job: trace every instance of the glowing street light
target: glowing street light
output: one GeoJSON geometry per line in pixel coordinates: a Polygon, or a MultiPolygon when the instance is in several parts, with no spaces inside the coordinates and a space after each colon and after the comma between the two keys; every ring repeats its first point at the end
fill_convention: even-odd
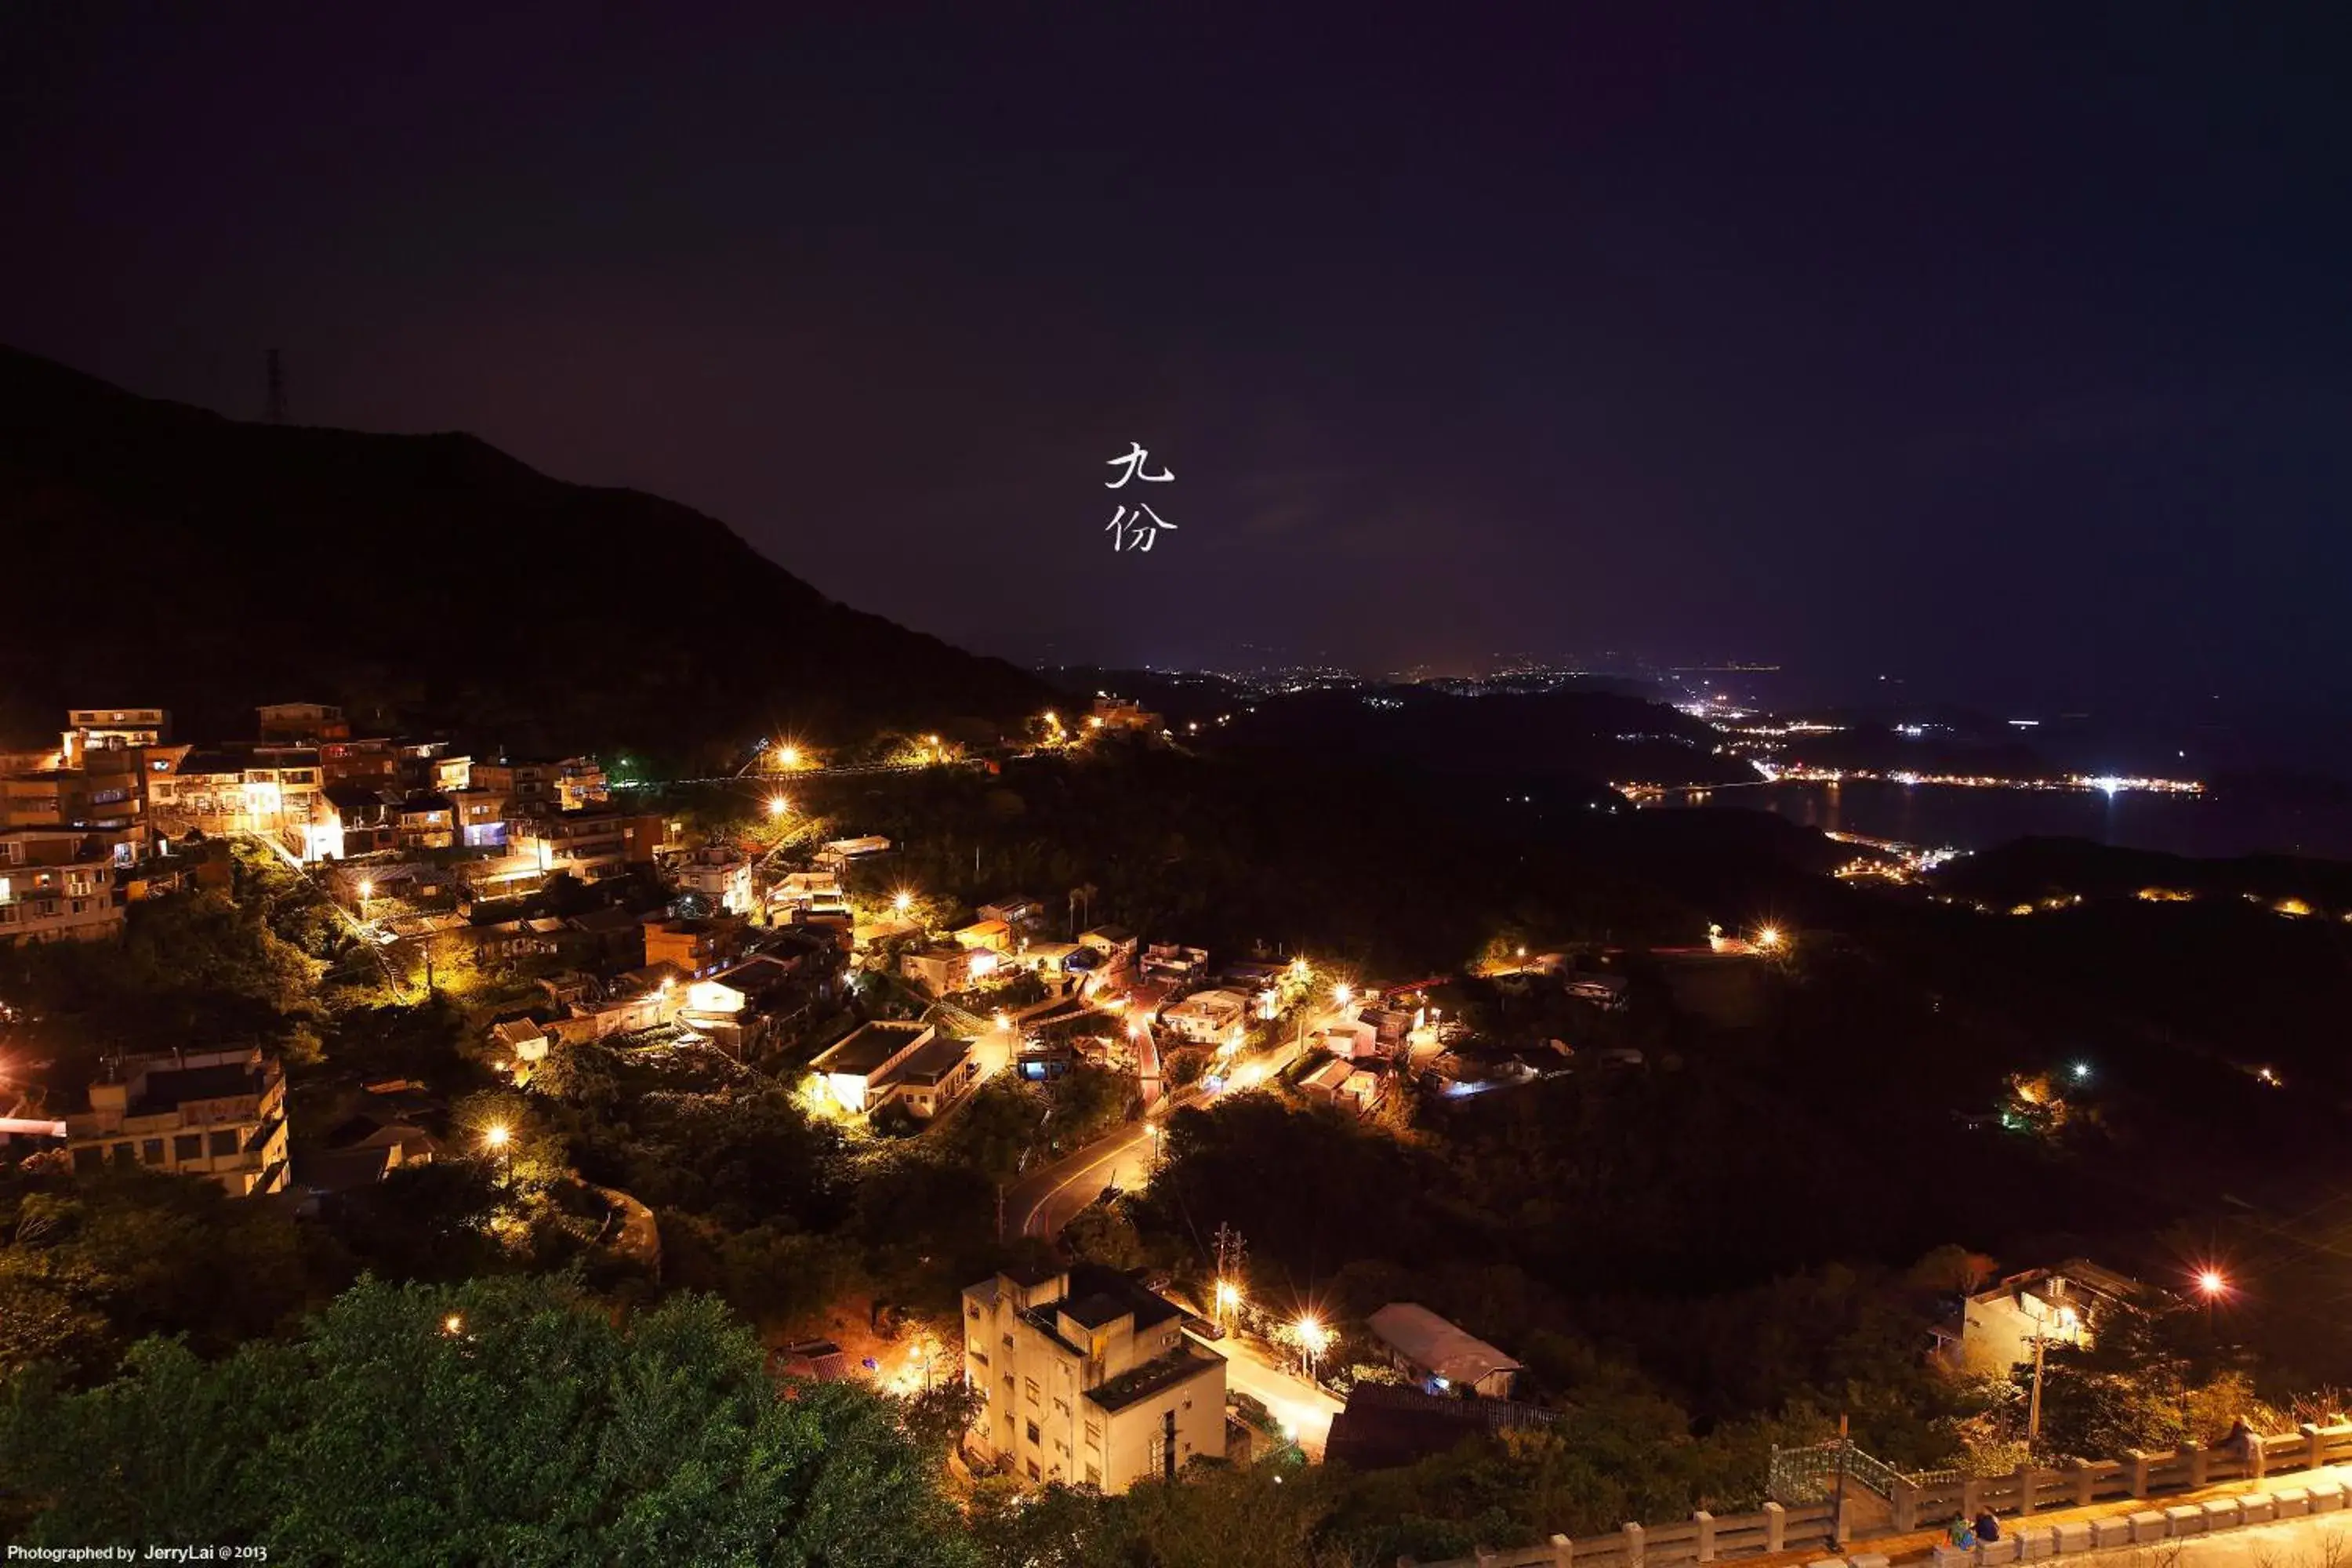
{"type": "Polygon", "coordinates": [[[1009,1015],[1000,1009],[993,1016],[993,1026],[1000,1031],[1008,1029],[1010,1026],[1009,1015]]]}
{"type": "Polygon", "coordinates": [[[770,796],[767,802],[767,812],[772,818],[780,818],[786,815],[789,810],[789,803],[784,795],[779,794],[770,796]]]}
{"type": "Polygon", "coordinates": [[[2221,1271],[2210,1268],[2200,1271],[2197,1278],[2197,1289],[2209,1301],[2226,1294],[2230,1288],[2228,1280],[2221,1271]]]}
{"type": "Polygon", "coordinates": [[[1296,1323],[1296,1330],[1305,1354],[1306,1373],[1310,1383],[1316,1381],[1316,1363],[1329,1342],[1329,1332],[1314,1314],[1302,1314],[1296,1323]]]}
{"type": "Polygon", "coordinates": [[[1775,926],[1768,925],[1758,931],[1755,945],[1764,952],[1774,952],[1780,949],[1784,940],[1782,932],[1775,926]]]}
{"type": "Polygon", "coordinates": [[[910,909],[912,901],[912,894],[903,889],[893,894],[891,903],[894,910],[903,914],[910,909]]]}
{"type": "Polygon", "coordinates": [[[2086,1062],[2074,1063],[2071,1070],[2073,1079],[2078,1082],[2087,1081],[2092,1074],[2092,1067],[2086,1062]]]}
{"type": "Polygon", "coordinates": [[[457,1313],[449,1313],[444,1320],[442,1327],[446,1335],[456,1336],[463,1331],[463,1317],[457,1313]]]}
{"type": "Polygon", "coordinates": [[[1346,983],[1339,983],[1333,986],[1333,997],[1336,1005],[1344,1008],[1353,999],[1353,988],[1346,983]]]}
{"type": "Polygon", "coordinates": [[[776,753],[780,764],[786,768],[797,767],[802,760],[802,753],[797,746],[787,744],[781,747],[776,753]]]}
{"type": "Polygon", "coordinates": [[[1216,1320],[1223,1325],[1236,1311],[1243,1299],[1240,1286],[1232,1280],[1220,1279],[1214,1285],[1214,1304],[1216,1320]]]}
{"type": "Polygon", "coordinates": [[[494,1154],[499,1157],[501,1163],[502,1179],[511,1181],[511,1131],[506,1123],[497,1122],[490,1125],[484,1132],[484,1145],[494,1154]]]}

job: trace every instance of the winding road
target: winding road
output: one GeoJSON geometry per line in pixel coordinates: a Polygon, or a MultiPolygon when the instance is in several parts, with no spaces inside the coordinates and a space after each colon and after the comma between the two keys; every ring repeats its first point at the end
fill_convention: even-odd
{"type": "MultiPolygon", "coordinates": [[[[1049,1239],[1111,1184],[1131,1191],[1148,1184],[1156,1154],[1153,1137],[1176,1108],[1214,1100],[1196,1084],[1158,1102],[1147,1116],[1021,1178],[1006,1190],[1004,1215],[1024,1235],[1049,1239]]],[[[1228,1389],[1257,1399],[1311,1458],[1321,1461],[1331,1419],[1343,1407],[1340,1399],[1295,1373],[1265,1347],[1238,1334],[1213,1341],[1192,1334],[1192,1342],[1224,1357],[1228,1389]]],[[[1247,1088],[1282,1072],[1297,1058],[1300,1045],[1297,1038],[1236,1072],[1234,1088],[1247,1088]]]]}

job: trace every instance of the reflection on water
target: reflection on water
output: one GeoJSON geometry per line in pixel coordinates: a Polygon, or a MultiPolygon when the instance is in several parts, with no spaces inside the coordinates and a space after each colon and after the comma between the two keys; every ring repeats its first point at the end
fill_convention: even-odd
{"type": "MultiPolygon", "coordinates": [[[[1848,781],[1841,784],[1786,783],[1715,790],[1697,805],[1767,809],[1807,826],[1913,844],[1979,850],[2027,836],[2072,837],[2116,846],[2202,857],[2274,853],[2352,859],[2352,813],[2341,808],[2273,803],[2245,795],[2033,791],[1903,784],[1882,781],[1848,781]]],[[[1670,793],[1659,805],[1679,806],[1691,804],[1683,795],[1670,793]]]]}

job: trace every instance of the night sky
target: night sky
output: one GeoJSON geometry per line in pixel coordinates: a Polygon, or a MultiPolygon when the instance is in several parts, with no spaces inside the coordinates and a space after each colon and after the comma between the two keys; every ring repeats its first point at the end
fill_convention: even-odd
{"type": "Polygon", "coordinates": [[[557,477],[652,489],[710,511],[828,594],[1023,660],[1242,664],[1249,644],[1387,669],[1519,651],[1782,660],[1825,694],[1898,673],[1916,694],[2066,705],[2351,697],[2352,59],[2340,7],[1783,5],[1162,7],[964,6],[522,7],[16,5],[0,22],[0,338],[140,390],[258,416],[265,348],[284,350],[296,419],[388,430],[469,429],[557,477]],[[1112,551],[1108,461],[1138,440],[1177,476],[1145,497],[1175,527],[1147,556],[1112,551]]]}

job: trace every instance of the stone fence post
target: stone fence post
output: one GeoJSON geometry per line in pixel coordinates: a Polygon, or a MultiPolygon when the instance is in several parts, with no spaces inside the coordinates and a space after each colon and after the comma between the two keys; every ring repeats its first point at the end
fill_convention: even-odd
{"type": "Polygon", "coordinates": [[[2298,1429],[2305,1438],[2306,1449],[2305,1468],[2314,1469],[2324,1468],[2326,1458],[2326,1442],[2321,1429],[2316,1424],[2307,1422],[2300,1425],[2298,1429]]]}
{"type": "Polygon", "coordinates": [[[1702,1510],[1695,1512],[1696,1561],[1701,1563],[1710,1563],[1716,1560],[1716,1529],[1714,1517],[1711,1512],[1702,1510]]]}
{"type": "Polygon", "coordinates": [[[1763,1506],[1762,1511],[1765,1517],[1766,1539],[1765,1550],[1768,1554],[1780,1552],[1785,1549],[1785,1508],[1776,1501],[1767,1501],[1763,1506]]]}
{"type": "Polygon", "coordinates": [[[2248,1479],[2258,1481],[2265,1479],[2267,1464],[2266,1447],[2262,1436],[2248,1426],[2241,1427],[2241,1438],[2243,1448],[2243,1471],[2248,1479]]]}
{"type": "Polygon", "coordinates": [[[2149,1494],[2149,1455],[2137,1447],[2125,1449],[2124,1458],[2129,1495],[2136,1499],[2146,1499],[2149,1494]]]}
{"type": "Polygon", "coordinates": [[[2186,1455],[2189,1462],[2188,1484],[2192,1489],[2204,1487],[2208,1480],[2209,1454],[2200,1441],[2189,1437],[2180,1444],[2179,1451],[2186,1455]]]}
{"type": "Polygon", "coordinates": [[[1626,1568],[1643,1568],[1644,1558],[1644,1528],[1638,1523],[1630,1521],[1622,1526],[1624,1541],[1624,1558],[1626,1568]]]}
{"type": "Polygon", "coordinates": [[[2074,1507],[2083,1508],[2090,1506],[2094,1500],[2095,1471],[2091,1462],[2077,1458],[2071,1462],[2074,1507]]]}
{"type": "Polygon", "coordinates": [[[1907,1532],[1917,1528],[1920,1489],[1916,1483],[1906,1479],[1898,1479],[1895,1484],[1892,1503],[1892,1524],[1896,1532],[1907,1532]]]}
{"type": "Polygon", "coordinates": [[[2017,1511],[2021,1517],[2030,1516],[2035,1510],[2038,1483],[2036,1471],[2029,1459],[2020,1464],[2014,1477],[2018,1496],[2017,1511]]]}
{"type": "Polygon", "coordinates": [[[1571,1540],[1564,1535],[1556,1533],[1549,1537],[1551,1554],[1551,1568],[1571,1568],[1573,1557],[1573,1544],[1571,1540]]]}

